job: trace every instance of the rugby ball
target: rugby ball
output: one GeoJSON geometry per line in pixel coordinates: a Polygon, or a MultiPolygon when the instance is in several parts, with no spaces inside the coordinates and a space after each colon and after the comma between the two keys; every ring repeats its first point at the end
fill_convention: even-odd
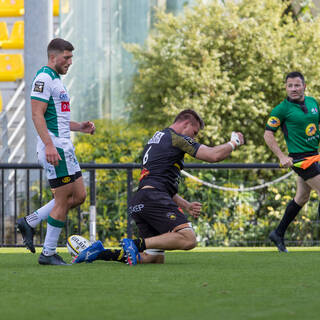
{"type": "Polygon", "coordinates": [[[79,235],[72,235],[68,237],[67,242],[67,247],[68,251],[72,256],[76,256],[80,253],[85,249],[91,246],[91,242],[85,238],[79,235]]]}

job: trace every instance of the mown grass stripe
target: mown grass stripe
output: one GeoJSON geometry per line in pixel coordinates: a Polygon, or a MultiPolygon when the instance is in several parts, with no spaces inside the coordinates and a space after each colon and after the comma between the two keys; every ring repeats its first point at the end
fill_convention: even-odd
{"type": "MultiPolygon", "coordinates": [[[[277,252],[277,249],[274,247],[199,247],[189,251],[171,251],[174,252],[212,252],[277,252]]],[[[19,247],[18,248],[4,247],[0,248],[0,253],[31,253],[27,249],[19,247]]],[[[287,247],[289,252],[305,252],[320,251],[320,247],[287,247]]],[[[65,253],[68,252],[67,249],[68,248],[60,247],[56,251],[65,253]]],[[[40,247],[36,248],[36,253],[41,253],[42,248],[40,247]]],[[[165,252],[170,254],[170,251],[165,252]]]]}

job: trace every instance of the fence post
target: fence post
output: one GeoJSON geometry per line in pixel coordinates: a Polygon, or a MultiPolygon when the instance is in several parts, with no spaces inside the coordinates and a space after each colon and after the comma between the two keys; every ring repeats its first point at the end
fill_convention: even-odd
{"type": "Polygon", "coordinates": [[[30,171],[31,170],[27,169],[26,176],[26,191],[27,201],[26,205],[27,211],[26,209],[27,214],[30,214],[30,171]]]}
{"type": "Polygon", "coordinates": [[[320,242],[320,203],[319,201],[318,208],[318,209],[316,221],[316,228],[317,238],[316,241],[318,246],[320,242]]]}
{"type": "MultiPolygon", "coordinates": [[[[39,206],[42,207],[43,203],[43,173],[42,169],[39,169],[39,185],[40,199],[39,206]]],[[[43,243],[44,233],[43,223],[41,220],[40,225],[40,243],[43,243]]]]}
{"type": "MultiPolygon", "coordinates": [[[[17,169],[14,169],[14,224],[16,224],[17,218],[17,169]]],[[[17,245],[17,229],[18,228],[14,227],[14,244],[17,245]]]]}
{"type": "Polygon", "coordinates": [[[96,241],[96,197],[95,178],[95,169],[91,169],[93,170],[90,170],[90,210],[89,214],[90,232],[90,240],[92,243],[96,241]]]}
{"type": "MultiPolygon", "coordinates": [[[[128,209],[129,205],[132,195],[132,188],[133,180],[132,169],[127,169],[127,207],[128,209]]],[[[131,218],[127,213],[127,234],[128,238],[132,238],[131,218]]]]}
{"type": "Polygon", "coordinates": [[[4,169],[2,169],[1,172],[1,207],[1,246],[5,245],[4,244],[4,234],[5,230],[4,223],[5,222],[4,215],[4,199],[5,201],[4,192],[4,169]]]}

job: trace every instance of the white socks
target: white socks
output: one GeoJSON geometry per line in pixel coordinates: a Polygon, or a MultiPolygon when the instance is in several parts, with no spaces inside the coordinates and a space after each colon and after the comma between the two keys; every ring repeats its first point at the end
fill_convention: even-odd
{"type": "Polygon", "coordinates": [[[51,212],[55,204],[55,200],[53,199],[45,205],[29,215],[25,217],[28,224],[34,229],[40,222],[44,220],[48,220],[47,225],[47,230],[42,253],[47,256],[53,255],[56,253],[56,249],[59,237],[63,227],[65,223],[61,221],[55,219],[50,216],[50,212],[51,212]]]}
{"type": "Polygon", "coordinates": [[[56,249],[59,237],[63,227],[65,223],[61,221],[55,219],[50,216],[48,218],[47,226],[47,230],[44,244],[42,253],[46,256],[54,255],[56,253],[56,249]]]}
{"type": "Polygon", "coordinates": [[[27,216],[26,215],[26,220],[29,225],[33,228],[35,228],[42,220],[46,220],[54,206],[55,202],[55,200],[53,199],[45,205],[40,208],[34,212],[27,216]]]}

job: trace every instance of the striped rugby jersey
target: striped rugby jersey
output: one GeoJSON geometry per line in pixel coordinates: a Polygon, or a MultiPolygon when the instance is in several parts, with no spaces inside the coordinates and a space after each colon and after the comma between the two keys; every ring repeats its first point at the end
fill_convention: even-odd
{"type": "Polygon", "coordinates": [[[63,84],[59,74],[48,66],[43,66],[37,73],[32,85],[31,94],[31,99],[42,101],[48,103],[47,109],[44,115],[49,133],[57,137],[66,138],[70,138],[70,99],[66,89],[63,84]]]}

